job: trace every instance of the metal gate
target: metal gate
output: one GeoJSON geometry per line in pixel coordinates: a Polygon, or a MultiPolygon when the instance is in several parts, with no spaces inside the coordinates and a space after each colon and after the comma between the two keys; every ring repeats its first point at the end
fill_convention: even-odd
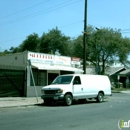
{"type": "Polygon", "coordinates": [[[0,97],[14,97],[19,96],[17,97],[22,96],[20,97],[25,96],[25,82],[24,84],[25,78],[25,71],[23,70],[8,70],[0,69],[0,97]]]}

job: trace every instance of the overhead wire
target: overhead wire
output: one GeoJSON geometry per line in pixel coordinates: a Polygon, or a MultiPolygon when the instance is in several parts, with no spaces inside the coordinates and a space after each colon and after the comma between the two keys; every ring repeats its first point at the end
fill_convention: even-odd
{"type": "Polygon", "coordinates": [[[130,29],[123,29],[125,30],[121,30],[122,35],[124,33],[130,33],[130,29]]]}
{"type": "Polygon", "coordinates": [[[25,11],[35,7],[45,3],[49,1],[50,0],[47,0],[45,1],[32,6],[21,10],[11,14],[1,17],[0,18],[1,19],[3,19],[11,16],[25,11]]]}
{"type": "MultiPolygon", "coordinates": [[[[30,17],[28,18],[33,17],[34,17],[41,14],[53,11],[67,6],[70,5],[74,4],[80,1],[81,1],[83,0],[78,0],[74,2],[71,2],[70,4],[70,0],[61,4],[59,4],[55,6],[53,6],[45,10],[40,11],[35,13],[36,14],[32,14],[28,16],[23,17],[21,17],[25,19],[25,17],[30,17]]],[[[22,10],[9,15],[7,15],[3,17],[0,18],[3,18],[8,17],[15,14],[22,12],[34,7],[46,2],[48,1],[44,1],[44,2],[38,4],[30,7],[22,10]]],[[[73,25],[83,22],[84,21],[76,21],[78,22],[68,24],[60,27],[58,28],[62,28],[73,25]]],[[[0,42],[1,43],[3,43],[13,41],[20,39],[24,37],[25,37],[27,36],[23,36],[15,39],[11,39],[6,41],[0,42]]],[[[5,22],[7,23],[3,23],[6,24],[11,23],[9,22],[5,22]]],[[[16,20],[15,22],[17,22],[16,20]]],[[[13,21],[14,23],[14,20],[13,21]]]]}
{"type": "MultiPolygon", "coordinates": [[[[65,25],[64,25],[58,28],[63,28],[69,26],[70,26],[81,23],[82,22],[84,21],[78,21],[73,23],[72,23],[65,25]]],[[[23,36],[15,39],[11,39],[6,41],[0,42],[0,43],[4,43],[17,40],[22,38],[27,36],[23,36]]]]}
{"type": "Polygon", "coordinates": [[[82,0],[78,0],[74,2],[70,3],[70,0],[66,2],[61,3],[63,4],[59,4],[55,6],[53,6],[51,7],[37,12],[26,16],[20,17],[22,18],[15,19],[11,21],[5,22],[0,24],[0,26],[3,25],[4,25],[16,22],[24,20],[30,18],[40,15],[46,13],[59,9],[67,6],[70,5],[74,4],[82,0]],[[54,8],[54,9],[53,10],[53,8],[54,8]]]}
{"type": "Polygon", "coordinates": [[[120,30],[123,31],[130,31],[130,29],[123,29],[125,30],[120,30]]]}

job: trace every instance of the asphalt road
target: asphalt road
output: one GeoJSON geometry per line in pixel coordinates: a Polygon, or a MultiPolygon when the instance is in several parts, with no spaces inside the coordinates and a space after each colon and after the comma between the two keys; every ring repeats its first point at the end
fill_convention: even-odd
{"type": "MultiPolygon", "coordinates": [[[[126,121],[130,120],[130,94],[124,94],[118,93],[120,94],[114,93],[113,96],[108,99],[107,99],[102,103],[98,103],[94,101],[90,101],[82,104],[76,103],[74,105],[67,107],[69,106],[63,106],[61,103],[57,106],[42,106],[44,105],[38,106],[25,107],[15,108],[7,108],[0,110],[0,130],[119,130],[118,125],[117,127],[118,122],[120,119],[124,119],[126,121]]],[[[126,129],[125,127],[123,130],[126,129]]]]}

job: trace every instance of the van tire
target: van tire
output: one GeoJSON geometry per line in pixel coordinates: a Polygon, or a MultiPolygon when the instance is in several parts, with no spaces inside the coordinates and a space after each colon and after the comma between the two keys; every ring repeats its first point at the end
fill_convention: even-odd
{"type": "Polygon", "coordinates": [[[73,99],[71,95],[70,94],[66,94],[64,99],[65,105],[70,106],[72,103],[73,99]]]}
{"type": "Polygon", "coordinates": [[[103,103],[104,97],[103,93],[99,92],[97,98],[96,97],[97,102],[101,103],[102,101],[103,103]]]}

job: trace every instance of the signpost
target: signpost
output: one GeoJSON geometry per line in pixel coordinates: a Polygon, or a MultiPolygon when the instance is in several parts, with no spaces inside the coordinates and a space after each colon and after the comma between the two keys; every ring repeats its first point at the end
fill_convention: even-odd
{"type": "Polygon", "coordinates": [[[31,62],[32,61],[28,60],[29,69],[32,77],[33,83],[35,90],[37,102],[38,104],[38,95],[36,87],[34,78],[31,66],[31,62]]]}

